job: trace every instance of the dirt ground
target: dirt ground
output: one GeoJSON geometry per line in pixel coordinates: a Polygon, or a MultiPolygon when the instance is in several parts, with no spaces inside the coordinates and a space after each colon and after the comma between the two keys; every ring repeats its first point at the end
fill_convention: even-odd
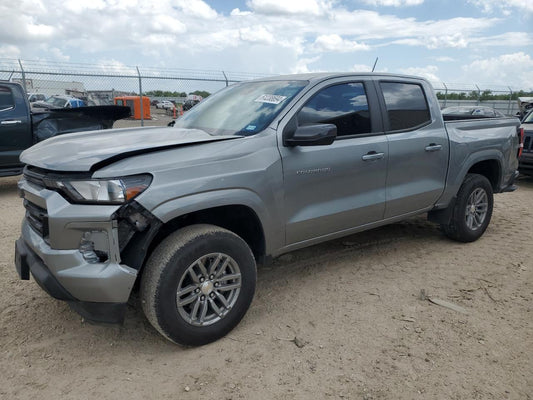
{"type": "Polygon", "coordinates": [[[7,399],[344,399],[532,399],[533,395],[533,180],[522,178],[518,192],[496,195],[493,219],[485,235],[475,243],[461,244],[450,241],[437,228],[420,217],[281,256],[272,266],[259,268],[257,293],[248,314],[229,336],[201,348],[183,348],[166,341],[147,322],[137,301],[133,301],[123,327],[88,325],[64,303],[50,298],[32,281],[20,281],[13,266],[13,244],[18,235],[24,207],[17,195],[16,178],[0,178],[0,272],[0,398],[7,399]],[[468,311],[467,315],[419,298],[423,288],[428,296],[457,304],[468,311]]]}

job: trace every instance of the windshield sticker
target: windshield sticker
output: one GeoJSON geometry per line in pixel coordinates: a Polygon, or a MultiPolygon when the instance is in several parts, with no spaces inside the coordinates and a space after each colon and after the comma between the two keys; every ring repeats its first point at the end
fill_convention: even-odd
{"type": "Polygon", "coordinates": [[[256,129],[256,126],[254,125],[248,125],[245,129],[245,130],[250,131],[252,131],[256,129]]]}
{"type": "Polygon", "coordinates": [[[279,104],[287,98],[287,96],[278,95],[264,94],[256,98],[255,102],[265,103],[274,104],[279,104]]]}

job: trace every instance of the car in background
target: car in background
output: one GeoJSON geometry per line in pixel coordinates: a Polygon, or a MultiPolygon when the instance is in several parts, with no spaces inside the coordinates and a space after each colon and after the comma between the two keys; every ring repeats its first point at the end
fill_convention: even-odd
{"type": "Polygon", "coordinates": [[[157,106],[157,105],[159,102],[159,100],[152,100],[150,103],[151,106],[157,106]]]}
{"type": "Polygon", "coordinates": [[[166,100],[163,100],[156,104],[156,108],[159,109],[173,109],[175,106],[175,104],[170,101],[166,100]]]}
{"type": "Polygon", "coordinates": [[[520,128],[523,130],[524,139],[523,140],[523,147],[521,156],[519,158],[519,166],[518,168],[520,173],[526,175],[533,176],[533,109],[526,114],[526,116],[522,119],[520,128]]]}
{"type": "Polygon", "coordinates": [[[518,118],[523,119],[533,108],[533,97],[518,97],[517,102],[518,100],[518,106],[519,110],[516,115],[518,118]]]}
{"type": "Polygon", "coordinates": [[[37,101],[32,104],[32,109],[49,109],[68,108],[72,108],[85,107],[86,105],[84,101],[75,97],[71,96],[61,95],[50,96],[46,101],[37,101]]]}
{"type": "Polygon", "coordinates": [[[501,118],[506,116],[499,111],[487,106],[458,106],[456,107],[447,107],[442,110],[442,114],[448,116],[457,116],[461,118],[468,115],[476,117],[485,118],[501,118]]]}
{"type": "Polygon", "coordinates": [[[191,99],[187,100],[183,103],[183,111],[187,111],[191,109],[194,106],[200,102],[200,100],[196,100],[191,99]]]}
{"type": "Polygon", "coordinates": [[[39,101],[45,101],[47,97],[45,94],[39,93],[28,93],[28,100],[31,104],[32,103],[39,101]]]}
{"type": "Polygon", "coordinates": [[[23,165],[19,159],[21,152],[38,143],[52,137],[75,132],[100,130],[112,128],[116,120],[126,118],[130,115],[129,107],[111,106],[87,107],[55,107],[45,102],[38,102],[30,103],[27,96],[24,92],[22,85],[14,82],[0,82],[0,177],[16,175],[22,173],[23,165]],[[49,108],[35,108],[34,104],[43,104],[49,108]]]}

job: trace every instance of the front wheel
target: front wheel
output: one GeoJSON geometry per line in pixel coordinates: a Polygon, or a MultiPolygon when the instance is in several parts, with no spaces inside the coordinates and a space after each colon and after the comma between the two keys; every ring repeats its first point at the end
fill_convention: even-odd
{"type": "Polygon", "coordinates": [[[478,174],[467,174],[458,192],[457,197],[449,223],[442,225],[444,233],[449,237],[455,240],[463,242],[471,242],[476,240],[483,235],[490,222],[493,209],[493,192],[491,184],[486,177],[478,174]]]}
{"type": "Polygon", "coordinates": [[[184,345],[197,346],[212,342],[222,337],[232,330],[242,319],[250,305],[254,295],[256,280],[256,266],[254,257],[249,247],[243,239],[228,230],[210,225],[191,225],[175,232],[169,236],[154,250],[145,267],[141,282],[141,299],[144,312],[151,324],[169,340],[184,345]]]}

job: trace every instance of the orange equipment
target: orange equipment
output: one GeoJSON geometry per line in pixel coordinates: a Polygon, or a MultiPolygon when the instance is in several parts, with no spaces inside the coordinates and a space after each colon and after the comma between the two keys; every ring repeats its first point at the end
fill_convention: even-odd
{"type": "MultiPolygon", "coordinates": [[[[141,118],[141,109],[140,96],[122,96],[113,98],[116,105],[125,106],[129,107],[131,111],[131,115],[133,119],[140,120],[141,118]]],[[[142,97],[143,105],[143,119],[151,119],[150,108],[150,99],[145,96],[142,97]]]]}

